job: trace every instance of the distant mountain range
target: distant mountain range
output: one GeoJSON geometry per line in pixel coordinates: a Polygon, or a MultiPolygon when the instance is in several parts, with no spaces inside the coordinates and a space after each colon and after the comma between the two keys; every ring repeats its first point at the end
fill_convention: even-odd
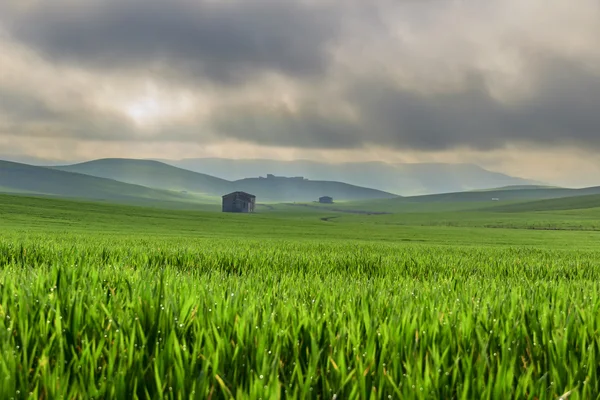
{"type": "Polygon", "coordinates": [[[190,171],[165,164],[160,162],[149,160],[117,159],[101,159],[92,161],[70,165],[50,167],[54,169],[105,178],[131,184],[141,185],[146,187],[180,192],[184,191],[219,196],[232,191],[231,182],[209,175],[190,171]]]}
{"type": "MultiPolygon", "coordinates": [[[[0,161],[0,192],[45,195],[61,197],[97,200],[147,205],[168,203],[177,207],[196,207],[200,204],[218,204],[222,195],[237,190],[249,192],[256,195],[258,203],[273,202],[312,202],[325,195],[330,196],[337,200],[365,201],[370,204],[389,205],[391,209],[401,209],[409,203],[446,203],[499,201],[495,205],[502,207],[503,202],[553,199],[580,196],[600,195],[600,187],[574,189],[536,185],[513,184],[495,188],[426,195],[401,197],[392,193],[336,181],[310,180],[302,176],[281,177],[269,174],[259,177],[229,180],[207,174],[195,172],[152,160],[112,159],[102,159],[77,164],[45,167],[5,161],[0,161]]],[[[564,207],[569,202],[541,203],[539,207],[564,207]]],[[[593,196],[585,199],[585,206],[594,205],[598,198],[593,196]]]]}
{"type": "Polygon", "coordinates": [[[340,182],[314,181],[304,179],[276,177],[250,178],[237,181],[229,181],[211,176],[182,169],[152,160],[103,159],[72,165],[43,167],[5,161],[0,161],[0,192],[44,194],[73,198],[130,201],[134,199],[162,201],[203,201],[218,202],[221,196],[229,192],[240,190],[249,192],[257,196],[257,202],[300,202],[315,201],[322,196],[330,196],[337,200],[359,200],[397,198],[395,194],[348,184],[340,182]]]}
{"type": "Polygon", "coordinates": [[[314,181],[301,178],[272,176],[268,177],[248,178],[234,181],[230,181],[202,173],[194,172],[152,160],[114,159],[103,159],[66,166],[56,166],[51,168],[115,180],[122,182],[146,186],[157,189],[180,191],[211,196],[219,196],[234,191],[246,191],[257,196],[258,202],[265,201],[295,201],[300,202],[315,201],[322,196],[329,196],[341,200],[363,200],[381,198],[394,198],[398,195],[373,189],[332,181],[314,181]]]}
{"type": "MultiPolygon", "coordinates": [[[[441,163],[411,164],[392,164],[381,162],[360,162],[340,163],[318,162],[305,160],[285,161],[255,159],[196,158],[179,160],[159,159],[155,160],[169,165],[231,182],[251,178],[257,178],[269,174],[292,177],[301,176],[312,181],[322,181],[343,182],[351,185],[375,189],[389,193],[407,196],[489,189],[508,186],[546,185],[545,183],[490,171],[473,164],[445,164],[441,163]]],[[[70,165],[83,162],[83,160],[73,160],[65,162],[22,156],[0,156],[1,159],[41,166],[70,165]]],[[[128,172],[113,176],[114,178],[127,179],[128,172]]]]}
{"type": "Polygon", "coordinates": [[[473,164],[444,164],[440,163],[418,164],[390,164],[381,162],[331,163],[302,160],[292,161],[282,161],[258,159],[197,158],[199,159],[167,160],[158,160],[171,165],[229,180],[235,180],[272,174],[291,176],[302,176],[311,180],[340,181],[355,185],[369,187],[406,196],[476,190],[516,185],[543,185],[543,183],[489,171],[473,164]]]}

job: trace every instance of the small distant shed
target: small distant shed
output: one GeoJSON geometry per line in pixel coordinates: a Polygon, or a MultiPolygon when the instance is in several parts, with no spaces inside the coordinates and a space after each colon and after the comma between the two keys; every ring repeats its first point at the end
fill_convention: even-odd
{"type": "Polygon", "coordinates": [[[245,192],[237,191],[222,196],[222,212],[248,213],[254,212],[255,208],[255,204],[256,196],[245,192]]]}
{"type": "Polygon", "coordinates": [[[319,198],[319,203],[322,203],[329,204],[333,203],[333,198],[328,196],[323,196],[319,198]]]}

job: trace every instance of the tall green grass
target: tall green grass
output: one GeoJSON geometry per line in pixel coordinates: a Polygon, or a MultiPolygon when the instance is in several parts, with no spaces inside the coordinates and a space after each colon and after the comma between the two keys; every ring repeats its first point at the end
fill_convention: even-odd
{"type": "Polygon", "coordinates": [[[568,394],[570,399],[597,398],[600,391],[598,377],[600,312],[599,251],[556,250],[535,248],[365,243],[358,242],[213,239],[173,241],[142,235],[110,237],[95,234],[0,236],[0,393],[7,398],[167,398],[171,399],[242,398],[362,398],[501,399],[510,398],[555,399],[568,394]]]}

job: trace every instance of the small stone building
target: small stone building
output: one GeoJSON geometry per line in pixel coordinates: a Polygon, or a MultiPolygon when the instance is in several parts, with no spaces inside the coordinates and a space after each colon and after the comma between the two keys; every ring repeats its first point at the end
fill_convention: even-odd
{"type": "Polygon", "coordinates": [[[222,196],[222,212],[247,213],[254,212],[255,208],[255,204],[256,196],[250,194],[245,192],[237,191],[222,196]]]}
{"type": "Polygon", "coordinates": [[[319,198],[319,203],[322,203],[329,204],[333,203],[333,198],[328,196],[324,196],[319,198]]]}

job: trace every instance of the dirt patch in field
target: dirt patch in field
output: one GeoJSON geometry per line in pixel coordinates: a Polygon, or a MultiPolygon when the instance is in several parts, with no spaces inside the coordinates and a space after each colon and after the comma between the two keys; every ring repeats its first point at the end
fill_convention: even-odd
{"type": "Polygon", "coordinates": [[[311,208],[326,211],[330,211],[342,213],[358,214],[363,215],[388,215],[393,213],[387,212],[370,211],[362,210],[336,209],[332,208],[326,208],[308,204],[304,204],[286,203],[286,205],[296,206],[303,207],[311,208]]]}

